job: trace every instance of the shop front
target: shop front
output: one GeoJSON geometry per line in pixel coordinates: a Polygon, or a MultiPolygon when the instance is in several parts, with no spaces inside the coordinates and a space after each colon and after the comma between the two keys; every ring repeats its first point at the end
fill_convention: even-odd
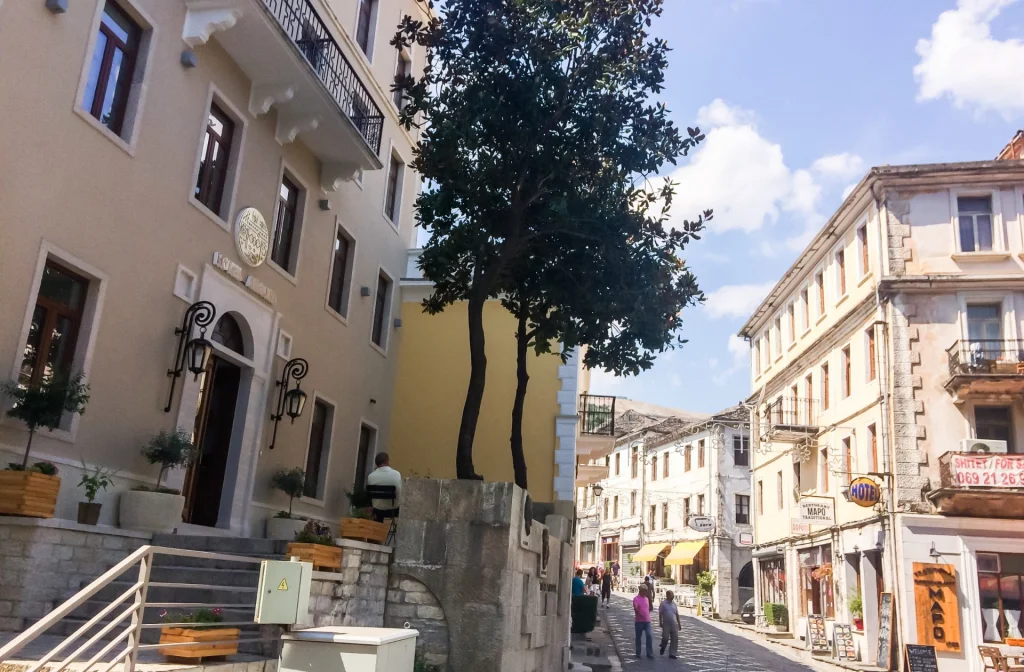
{"type": "Polygon", "coordinates": [[[600,558],[602,562],[609,565],[614,562],[618,562],[620,558],[619,555],[620,551],[619,540],[619,535],[609,535],[601,537],[601,551],[600,558]]]}
{"type": "MultiPolygon", "coordinates": [[[[783,605],[788,611],[790,602],[787,591],[786,557],[782,546],[777,547],[773,546],[754,551],[753,556],[755,578],[754,587],[755,613],[765,615],[770,611],[774,611],[774,605],[783,605]],[[767,609],[765,605],[773,605],[767,609]]],[[[788,620],[784,623],[777,624],[785,630],[790,630],[790,624],[788,620]]],[[[775,629],[776,623],[765,623],[775,629]]]]}
{"type": "Polygon", "coordinates": [[[697,575],[709,568],[709,554],[707,538],[702,540],[685,541],[674,544],[665,561],[671,572],[673,578],[678,586],[679,601],[683,606],[696,607],[696,597],[697,575]]]}

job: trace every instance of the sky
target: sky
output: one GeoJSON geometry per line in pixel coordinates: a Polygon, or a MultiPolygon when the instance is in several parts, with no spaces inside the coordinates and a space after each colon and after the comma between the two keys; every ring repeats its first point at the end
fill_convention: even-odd
{"type": "Polygon", "coordinates": [[[673,47],[662,97],[679,126],[698,125],[708,136],[695,152],[664,171],[679,183],[672,218],[692,219],[706,207],[716,211],[705,237],[687,248],[684,255],[707,297],[705,305],[685,310],[682,336],[690,341],[680,349],[661,354],[652,369],[636,377],[620,378],[595,370],[589,390],[709,414],[740,402],[750,394],[749,345],[735,335],[754,309],[871,166],[992,159],[1024,123],[1024,0],[666,0],[664,14],[652,29],[673,47]]]}

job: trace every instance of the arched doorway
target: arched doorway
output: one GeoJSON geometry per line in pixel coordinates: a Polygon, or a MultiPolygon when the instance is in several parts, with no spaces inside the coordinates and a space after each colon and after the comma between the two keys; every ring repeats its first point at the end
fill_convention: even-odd
{"type": "MultiPolygon", "coordinates": [[[[200,448],[197,460],[187,469],[183,494],[186,498],[184,522],[211,527],[217,526],[235,425],[235,414],[243,369],[215,349],[202,378],[193,434],[195,443],[200,448]]],[[[247,357],[245,331],[233,313],[225,313],[218,319],[210,339],[225,349],[243,357],[247,357]]]]}
{"type": "Polygon", "coordinates": [[[737,577],[738,591],[738,605],[741,609],[745,602],[754,597],[754,575],[752,561],[745,564],[741,569],[737,577]]]}

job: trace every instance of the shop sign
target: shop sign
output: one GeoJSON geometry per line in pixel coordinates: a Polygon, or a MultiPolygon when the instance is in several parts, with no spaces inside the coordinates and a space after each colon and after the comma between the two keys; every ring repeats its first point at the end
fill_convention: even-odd
{"type": "Polygon", "coordinates": [[[688,522],[688,526],[698,532],[709,532],[713,531],[715,526],[712,518],[705,516],[695,515],[691,515],[688,522]]]}
{"type": "Polygon", "coordinates": [[[797,521],[807,525],[833,525],[835,519],[833,502],[829,501],[822,501],[804,500],[799,503],[798,516],[797,521]]]}
{"type": "Polygon", "coordinates": [[[213,266],[224,272],[229,277],[243,284],[247,290],[274,306],[277,302],[277,297],[275,291],[253,276],[245,274],[243,268],[221,252],[214,252],[213,259],[213,266]]]}
{"type": "Polygon", "coordinates": [[[802,522],[798,519],[791,519],[791,535],[799,535],[808,534],[810,531],[810,525],[806,524],[802,522]]]}
{"type": "Polygon", "coordinates": [[[270,233],[269,228],[263,216],[256,208],[249,207],[241,209],[236,218],[234,235],[237,250],[243,261],[250,266],[257,267],[265,262],[269,252],[270,240],[270,233]]]}
{"type": "Polygon", "coordinates": [[[934,646],[938,651],[961,652],[960,618],[957,594],[957,586],[955,568],[950,564],[913,563],[913,575],[918,644],[934,646]]]}
{"type": "Polygon", "coordinates": [[[868,477],[858,477],[851,482],[849,488],[849,501],[866,508],[871,507],[878,503],[880,499],[880,489],[877,483],[872,479],[868,477]]]}
{"type": "Polygon", "coordinates": [[[754,538],[752,533],[746,532],[741,532],[737,535],[736,542],[737,546],[744,547],[749,547],[754,545],[754,538]]]}
{"type": "Polygon", "coordinates": [[[952,484],[958,487],[997,487],[1002,488],[1024,486],[1024,455],[1009,455],[957,454],[950,454],[949,468],[952,484]]]}

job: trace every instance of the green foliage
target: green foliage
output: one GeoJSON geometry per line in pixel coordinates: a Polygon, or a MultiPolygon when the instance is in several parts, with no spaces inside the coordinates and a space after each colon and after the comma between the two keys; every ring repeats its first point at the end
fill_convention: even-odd
{"type": "Polygon", "coordinates": [[[330,546],[337,546],[332,533],[329,527],[319,521],[313,520],[309,520],[301,531],[297,532],[295,536],[295,542],[300,543],[309,543],[330,546]]]}
{"type": "Polygon", "coordinates": [[[46,377],[37,387],[27,387],[8,381],[0,384],[0,391],[13,402],[13,406],[6,412],[7,416],[20,420],[25,423],[29,431],[29,436],[22,463],[22,469],[27,468],[33,437],[37,430],[42,427],[52,431],[59,426],[65,413],[82,415],[89,400],[90,389],[82,373],[73,375],[55,374],[46,377]]]}
{"type": "Polygon", "coordinates": [[[29,470],[50,476],[56,476],[58,473],[58,468],[52,463],[48,461],[36,461],[29,470]]]}
{"type": "Polygon", "coordinates": [[[571,633],[588,633],[593,631],[596,625],[598,606],[599,602],[597,596],[585,595],[576,595],[571,597],[571,633]]]}
{"type": "Polygon", "coordinates": [[[303,496],[305,481],[305,475],[303,469],[297,467],[290,469],[280,469],[273,474],[271,481],[271,486],[289,496],[289,505],[286,517],[290,518],[292,514],[292,507],[294,498],[303,496]]]}
{"type": "Polygon", "coordinates": [[[224,619],[221,608],[203,608],[193,612],[171,612],[163,609],[160,613],[161,620],[166,623],[180,623],[195,624],[194,629],[198,629],[211,628],[215,624],[223,622],[224,619]]]}
{"type": "Polygon", "coordinates": [[[785,604],[768,602],[764,604],[764,614],[768,624],[773,625],[788,626],[788,610],[785,604]]]}
{"type": "Polygon", "coordinates": [[[354,491],[346,491],[345,494],[349,500],[351,507],[359,509],[365,509],[372,506],[372,500],[365,488],[361,487],[352,489],[354,491]]]}
{"type": "Polygon", "coordinates": [[[90,503],[94,501],[99,490],[106,491],[109,486],[113,483],[112,477],[116,475],[116,471],[107,470],[97,465],[90,470],[82,459],[81,461],[84,472],[79,483],[79,487],[84,487],[86,496],[86,501],[90,503]]]}
{"type": "MultiPolygon", "coordinates": [[[[140,451],[144,458],[151,464],[161,464],[155,491],[162,492],[167,490],[160,487],[166,471],[173,468],[190,466],[199,456],[200,448],[192,444],[191,435],[181,428],[173,432],[162,430],[140,451]]],[[[140,488],[147,491],[149,488],[140,488]]]]}
{"type": "Polygon", "coordinates": [[[710,594],[717,582],[717,579],[714,573],[710,571],[702,571],[697,574],[697,593],[701,595],[710,594]]]}
{"type": "Polygon", "coordinates": [[[863,600],[860,593],[854,593],[849,600],[849,609],[852,615],[860,619],[863,615],[863,600]]]}
{"type": "Polygon", "coordinates": [[[527,381],[525,362],[530,349],[542,354],[561,341],[563,359],[575,348],[588,345],[585,364],[631,375],[651,367],[656,354],[680,344],[681,309],[704,299],[681,255],[682,246],[699,237],[710,210],[689,221],[667,222],[675,185],[654,177],[704,138],[698,128],[682,135],[657,97],[663,90],[668,44],[650,34],[651,21],[662,14],[664,0],[575,0],[571,3],[546,0],[448,0],[429,23],[406,15],[392,45],[425,47],[429,59],[421,77],[397,78],[395,87],[406,93],[402,124],[423,128],[413,165],[427,184],[415,203],[420,225],[431,234],[418,263],[435,288],[423,307],[434,314],[457,302],[468,302],[471,374],[459,437],[457,464],[459,478],[472,477],[472,445],[485,383],[483,304],[496,297],[518,318],[519,373],[511,442],[517,483],[526,487],[520,428],[527,381]]]}

